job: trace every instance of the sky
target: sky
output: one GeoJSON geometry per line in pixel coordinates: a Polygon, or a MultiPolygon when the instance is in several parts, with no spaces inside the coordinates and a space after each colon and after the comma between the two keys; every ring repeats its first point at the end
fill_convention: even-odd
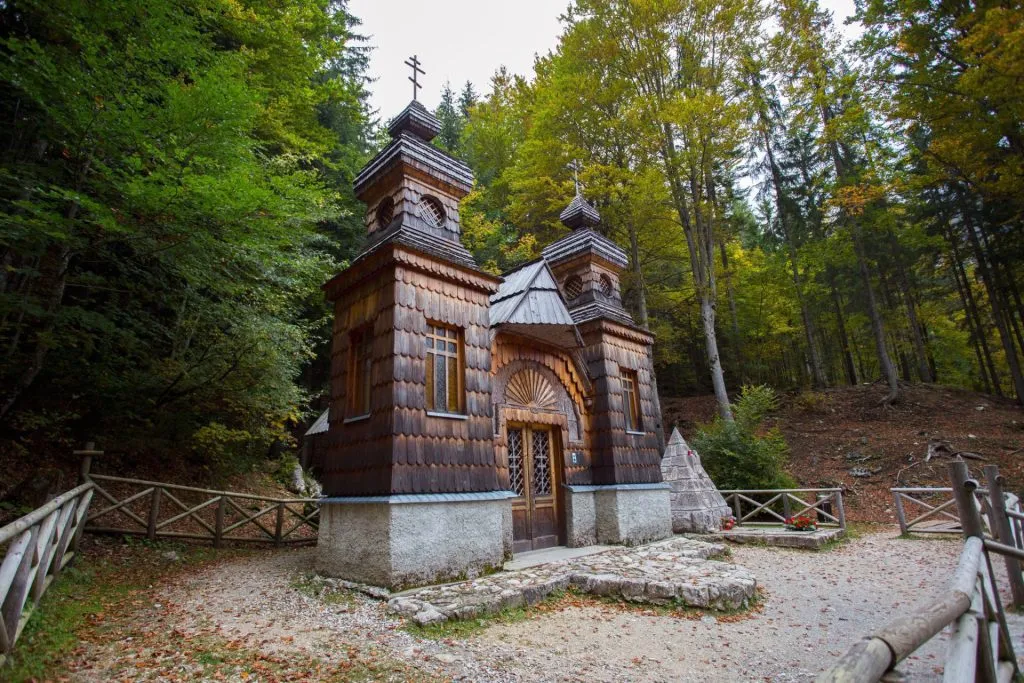
{"type": "MultiPolygon", "coordinates": [[[[412,83],[407,80],[412,71],[403,62],[415,53],[426,73],[420,76],[419,100],[432,110],[437,106],[444,83],[449,82],[457,93],[469,79],[479,94],[489,91],[491,75],[503,64],[513,73],[531,76],[534,56],[555,49],[562,28],[558,18],[568,6],[567,0],[349,0],[348,11],[362,21],[361,31],[373,48],[368,73],[376,81],[370,85],[371,103],[382,120],[391,119],[412,100],[412,83]]],[[[853,0],[820,0],[821,4],[834,12],[837,23],[848,37],[856,33],[856,27],[842,27],[842,20],[853,12],[853,0]]]]}

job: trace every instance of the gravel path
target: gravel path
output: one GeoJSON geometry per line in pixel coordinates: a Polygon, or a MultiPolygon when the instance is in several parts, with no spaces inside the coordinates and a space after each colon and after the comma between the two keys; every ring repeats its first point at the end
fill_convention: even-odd
{"type": "MultiPolygon", "coordinates": [[[[418,638],[400,628],[400,622],[385,613],[385,603],[360,596],[340,601],[315,599],[295,589],[295,581],[311,566],[313,549],[280,552],[224,563],[192,575],[160,590],[163,603],[176,606],[171,626],[183,633],[212,632],[274,656],[305,655],[336,661],[354,650],[413,668],[421,677],[478,681],[808,681],[843,653],[856,639],[927,597],[947,582],[962,547],[957,540],[900,540],[893,533],[865,535],[838,548],[821,553],[761,547],[732,547],[732,561],[751,570],[764,590],[760,611],[746,616],[684,618],[631,607],[567,600],[562,607],[537,613],[520,622],[494,624],[470,638],[439,641],[418,638]]],[[[916,680],[940,679],[944,639],[921,650],[903,668],[916,680]]],[[[106,657],[98,656],[87,680],[103,680],[104,669],[117,659],[117,643],[112,643],[106,657]]],[[[380,677],[404,681],[406,674],[380,677]]],[[[1015,642],[1019,652],[1024,652],[1024,642],[1015,642]]]]}

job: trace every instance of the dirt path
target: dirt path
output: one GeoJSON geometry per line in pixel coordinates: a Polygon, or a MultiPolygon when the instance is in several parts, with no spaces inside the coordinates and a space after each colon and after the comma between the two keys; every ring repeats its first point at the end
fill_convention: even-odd
{"type": "MultiPolygon", "coordinates": [[[[572,598],[532,613],[519,622],[494,624],[474,635],[437,641],[414,636],[384,613],[384,604],[359,595],[332,594],[321,600],[297,583],[311,565],[313,549],[273,553],[220,564],[158,588],[155,602],[138,610],[138,623],[155,624],[178,643],[178,656],[163,646],[158,663],[123,638],[91,647],[72,677],[77,680],[214,680],[224,675],[225,667],[209,668],[219,645],[233,650],[235,680],[333,680],[610,681],[807,681],[842,654],[854,640],[935,591],[947,581],[962,547],[956,540],[902,540],[875,532],[822,554],[769,548],[735,547],[731,561],[751,569],[766,590],[760,611],[745,617],[684,617],[572,598]],[[293,671],[302,671],[303,678],[289,677],[293,671]]],[[[918,652],[905,668],[917,680],[939,679],[942,643],[918,652]]]]}

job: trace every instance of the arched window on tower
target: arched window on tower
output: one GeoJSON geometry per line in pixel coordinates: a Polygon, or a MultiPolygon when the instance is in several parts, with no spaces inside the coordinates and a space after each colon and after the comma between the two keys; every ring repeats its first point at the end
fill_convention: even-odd
{"type": "Polygon", "coordinates": [[[394,200],[390,197],[386,197],[379,202],[376,211],[376,228],[380,230],[385,228],[390,224],[394,217],[394,200]]]}
{"type": "Polygon", "coordinates": [[[566,299],[571,301],[576,298],[582,293],[583,283],[579,275],[572,275],[565,280],[564,287],[566,299]]]}

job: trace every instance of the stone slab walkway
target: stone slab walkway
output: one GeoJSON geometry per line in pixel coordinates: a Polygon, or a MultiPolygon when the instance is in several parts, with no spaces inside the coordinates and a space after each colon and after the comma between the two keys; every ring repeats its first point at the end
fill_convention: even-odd
{"type": "Polygon", "coordinates": [[[761,527],[745,526],[738,526],[726,531],[717,531],[715,536],[724,540],[737,543],[751,543],[782,547],[810,549],[818,549],[830,542],[843,537],[845,533],[844,529],[829,527],[822,527],[813,532],[799,532],[787,530],[780,526],[761,527]]]}
{"type": "Polygon", "coordinates": [[[699,608],[723,610],[740,608],[749,604],[757,589],[756,579],[748,570],[736,565],[710,559],[725,552],[725,545],[675,537],[667,540],[637,547],[619,547],[599,553],[556,561],[517,571],[505,571],[470,581],[411,590],[392,597],[388,604],[389,611],[409,618],[421,625],[475,618],[507,609],[535,604],[549,595],[572,586],[585,593],[622,598],[633,602],[656,604],[678,603],[699,608]]]}

